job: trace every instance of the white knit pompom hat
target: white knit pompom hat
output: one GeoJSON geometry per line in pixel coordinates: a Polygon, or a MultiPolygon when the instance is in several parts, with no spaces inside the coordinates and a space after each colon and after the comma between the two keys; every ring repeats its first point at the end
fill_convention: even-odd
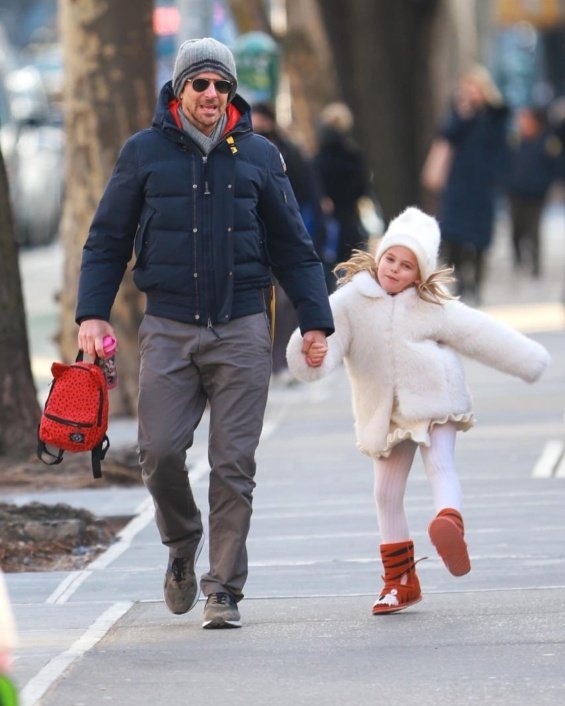
{"type": "Polygon", "coordinates": [[[417,259],[419,267],[421,281],[425,281],[437,268],[437,264],[440,241],[440,229],[436,219],[426,214],[416,207],[409,207],[398,216],[391,221],[378,246],[375,257],[377,265],[386,250],[394,246],[404,246],[413,252],[417,259]]]}

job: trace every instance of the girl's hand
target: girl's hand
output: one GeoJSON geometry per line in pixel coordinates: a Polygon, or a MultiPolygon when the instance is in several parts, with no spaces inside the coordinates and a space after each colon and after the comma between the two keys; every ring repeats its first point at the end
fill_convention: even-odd
{"type": "Polygon", "coordinates": [[[306,358],[307,363],[311,367],[317,367],[321,366],[324,360],[325,356],[327,352],[327,347],[323,347],[318,344],[312,345],[306,358]]]}

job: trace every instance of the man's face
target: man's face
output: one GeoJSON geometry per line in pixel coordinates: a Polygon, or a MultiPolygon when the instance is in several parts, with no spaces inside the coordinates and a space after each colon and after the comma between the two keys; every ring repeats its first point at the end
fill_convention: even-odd
{"type": "MultiPolygon", "coordinates": [[[[229,93],[221,93],[215,85],[215,81],[225,81],[222,76],[214,72],[204,72],[185,83],[180,96],[181,105],[183,112],[190,123],[207,136],[211,134],[215,126],[225,112],[228,104],[229,93]],[[195,91],[194,82],[198,79],[205,79],[209,81],[207,88],[201,92],[195,91]]],[[[199,87],[198,81],[195,87],[199,87]]]]}

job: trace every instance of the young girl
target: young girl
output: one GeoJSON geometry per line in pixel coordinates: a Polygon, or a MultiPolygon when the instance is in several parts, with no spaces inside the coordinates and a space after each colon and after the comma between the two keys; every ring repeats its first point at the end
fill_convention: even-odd
{"type": "Polygon", "coordinates": [[[360,251],[335,269],[341,273],[338,290],[330,297],[336,331],[328,340],[328,351],[309,349],[309,359],[323,362],[319,368],[309,367],[301,350],[302,342],[299,330],[294,332],[286,352],[290,370],[300,380],[313,381],[332,371],[344,360],[351,387],[358,449],[373,458],[376,504],[382,544],[380,548],[384,571],[384,586],[371,611],[375,614],[397,612],[421,600],[421,590],[415,568],[414,552],[404,508],[404,494],[408,476],[418,445],[432,489],[436,515],[429,525],[429,537],[449,571],[457,577],[471,571],[461,512],[461,491],[454,463],[455,432],[469,429],[474,423],[471,399],[459,353],[530,382],[537,380],[549,362],[549,355],[541,345],[496,320],[453,299],[444,286],[451,280],[451,269],[436,269],[441,232],[435,219],[411,206],[391,222],[374,256],[360,251]]]}

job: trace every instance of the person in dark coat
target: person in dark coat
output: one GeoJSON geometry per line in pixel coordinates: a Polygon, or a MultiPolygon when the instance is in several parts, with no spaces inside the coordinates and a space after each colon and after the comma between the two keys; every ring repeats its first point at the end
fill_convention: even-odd
{"type": "Polygon", "coordinates": [[[331,264],[348,261],[354,249],[366,250],[368,245],[368,234],[363,226],[358,209],[359,198],[372,197],[369,173],[361,150],[352,137],[353,117],[348,107],[339,101],[326,106],[322,112],[321,117],[317,152],[314,158],[314,164],[320,179],[322,190],[329,200],[327,209],[333,218],[337,227],[335,231],[336,245],[327,248],[326,260],[331,264]]]}
{"type": "Polygon", "coordinates": [[[485,253],[491,242],[493,229],[497,190],[501,185],[508,115],[508,109],[484,66],[475,66],[461,77],[458,90],[445,121],[440,130],[440,136],[448,140],[451,146],[452,157],[446,184],[440,195],[439,218],[442,234],[442,254],[447,263],[454,266],[458,284],[458,294],[464,297],[470,296],[478,304],[483,277],[485,253]]]}
{"type": "MultiPolygon", "coordinates": [[[[315,171],[310,161],[300,147],[291,140],[277,123],[275,110],[271,104],[266,102],[259,102],[252,105],[251,115],[254,132],[267,138],[279,149],[286,166],[286,172],[296,198],[306,229],[311,237],[317,253],[322,257],[326,235],[325,217],[321,203],[322,196],[315,171]]],[[[299,323],[292,303],[278,282],[275,282],[275,307],[272,358],[273,362],[272,373],[277,379],[284,377],[287,370],[286,349],[290,336],[299,323]]],[[[289,383],[294,381],[289,377],[289,383]]]]}
{"type": "Polygon", "coordinates": [[[252,132],[249,106],[238,94],[235,60],[229,48],[211,38],[184,41],[177,55],[172,79],[162,87],[152,126],[132,136],[124,145],[95,214],[83,252],[76,313],[79,348],[91,356],[103,356],[103,337],[115,333],[109,321],[111,308],[130,256],[135,252],[134,281],[146,295],[146,312],[139,331],[141,362],[138,412],[140,457],[143,479],[155,502],[157,527],[170,555],[164,582],[165,602],[172,613],[184,614],[196,604],[200,588],[194,569],[204,536],[200,513],[192,495],[185,460],[205,408],[209,404],[209,570],[199,582],[206,597],[204,628],[230,628],[242,625],[238,608],[248,571],[246,543],[251,517],[255,470],[255,453],[261,433],[271,371],[271,338],[263,295],[275,275],[292,301],[305,337],[304,355],[309,365],[320,366],[326,351],[325,339],[334,330],[323,270],[304,225],[278,150],[270,141],[252,132]]]}
{"type": "Polygon", "coordinates": [[[516,130],[508,142],[507,176],[505,183],[509,206],[515,267],[526,265],[533,276],[537,278],[541,274],[540,231],[541,217],[549,189],[558,177],[559,160],[562,152],[562,145],[557,135],[549,128],[544,109],[525,106],[518,110],[516,117],[516,130]]]}

